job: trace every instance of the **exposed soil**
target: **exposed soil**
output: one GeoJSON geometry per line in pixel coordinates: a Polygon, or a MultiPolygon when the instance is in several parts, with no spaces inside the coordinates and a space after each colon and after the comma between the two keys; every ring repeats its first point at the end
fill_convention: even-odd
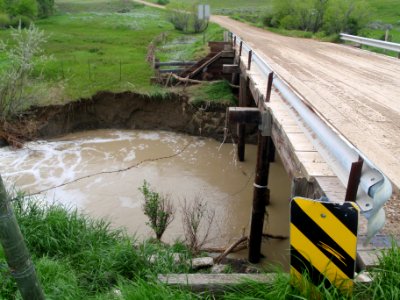
{"type": "Polygon", "coordinates": [[[20,116],[12,122],[2,124],[0,128],[0,145],[12,144],[18,147],[24,141],[39,138],[49,138],[77,131],[96,129],[150,129],[167,130],[215,138],[222,141],[224,135],[226,106],[222,104],[214,104],[201,109],[190,104],[186,96],[174,94],[162,97],[154,97],[128,92],[119,93],[99,92],[90,99],[84,99],[63,105],[53,105],[42,107],[34,107],[20,116]]]}

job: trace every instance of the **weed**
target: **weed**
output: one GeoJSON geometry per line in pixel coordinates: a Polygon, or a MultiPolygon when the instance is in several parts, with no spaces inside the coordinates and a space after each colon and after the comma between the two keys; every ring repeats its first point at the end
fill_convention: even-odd
{"type": "Polygon", "coordinates": [[[190,250],[195,254],[199,253],[202,247],[207,243],[212,226],[215,215],[215,211],[207,208],[207,203],[197,195],[194,200],[189,203],[186,199],[183,201],[182,208],[182,219],[185,237],[187,243],[190,250]]]}

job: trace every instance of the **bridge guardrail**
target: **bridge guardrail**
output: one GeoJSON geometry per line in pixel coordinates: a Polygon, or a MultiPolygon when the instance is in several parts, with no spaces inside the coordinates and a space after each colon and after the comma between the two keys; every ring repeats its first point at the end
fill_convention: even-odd
{"type": "MultiPolygon", "coordinates": [[[[333,157],[334,160],[338,162],[341,168],[338,176],[346,186],[344,178],[348,179],[353,163],[358,161],[361,156],[364,161],[359,187],[363,191],[363,195],[357,197],[356,201],[362,212],[368,220],[368,225],[367,242],[385,225],[385,213],[383,206],[389,199],[392,194],[392,186],[390,182],[378,168],[343,136],[325,121],[315,111],[311,110],[305,99],[299,94],[291,88],[289,84],[277,74],[274,74],[273,86],[280,92],[282,96],[296,111],[302,119],[318,138],[333,157]]],[[[234,43],[238,44],[242,43],[242,54],[248,53],[252,50],[251,60],[262,72],[267,80],[268,76],[273,70],[271,66],[267,64],[261,56],[257,53],[236,34],[231,33],[234,43]]]]}
{"type": "Polygon", "coordinates": [[[393,51],[400,53],[400,44],[391,42],[384,41],[368,38],[341,33],[340,34],[340,38],[345,41],[349,41],[357,43],[364,45],[372,46],[374,47],[383,49],[393,51]]]}

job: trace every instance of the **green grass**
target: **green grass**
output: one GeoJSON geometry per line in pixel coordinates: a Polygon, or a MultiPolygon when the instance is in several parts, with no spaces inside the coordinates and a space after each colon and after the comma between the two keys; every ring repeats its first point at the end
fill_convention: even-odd
{"type": "Polygon", "coordinates": [[[216,82],[203,84],[199,86],[193,86],[190,90],[189,88],[190,103],[195,106],[200,106],[208,104],[221,104],[235,106],[238,104],[237,99],[233,96],[231,86],[230,88],[229,82],[225,81],[218,81],[216,82]]]}
{"type": "MultiPolygon", "coordinates": [[[[34,75],[39,79],[35,85],[43,92],[36,97],[41,99],[39,104],[44,105],[69,101],[81,98],[89,98],[98,91],[106,90],[116,92],[127,90],[146,93],[159,93],[162,88],[150,85],[150,78],[155,74],[146,59],[148,46],[155,38],[163,33],[168,37],[164,41],[167,45],[181,38],[189,38],[194,41],[187,45],[177,45],[174,49],[160,53],[162,59],[168,60],[176,57],[177,49],[181,52],[184,59],[192,59],[204,52],[203,35],[186,35],[175,30],[167,20],[165,11],[147,7],[123,0],[62,0],[56,2],[57,15],[36,22],[37,27],[45,31],[48,37],[48,42],[44,45],[45,53],[52,58],[44,64],[36,68],[34,75]]],[[[216,25],[212,25],[206,33],[206,40],[217,38],[221,40],[222,30],[216,25]]],[[[9,38],[10,30],[0,30],[0,38],[5,40],[9,38]]]]}

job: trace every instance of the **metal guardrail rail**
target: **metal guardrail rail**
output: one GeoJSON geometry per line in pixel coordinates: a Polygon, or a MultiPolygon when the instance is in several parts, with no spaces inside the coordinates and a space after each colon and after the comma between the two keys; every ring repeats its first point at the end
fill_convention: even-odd
{"type": "MultiPolygon", "coordinates": [[[[343,173],[348,178],[351,170],[352,164],[358,161],[359,157],[363,158],[364,162],[359,186],[361,191],[356,200],[362,212],[368,220],[368,225],[367,242],[384,226],[386,217],[383,205],[388,201],[392,194],[392,186],[390,182],[380,170],[352,144],[318,116],[306,103],[305,99],[291,88],[288,83],[274,72],[273,86],[279,91],[282,96],[296,111],[305,123],[318,138],[325,148],[333,157],[340,167],[341,176],[338,177],[343,179],[343,173]]],[[[252,50],[251,63],[257,65],[267,80],[268,76],[274,70],[255,51],[238,36],[231,32],[234,42],[238,44],[242,43],[242,55],[247,54],[252,50]]]]}
{"type": "Polygon", "coordinates": [[[341,33],[340,38],[345,41],[349,41],[357,43],[364,45],[372,46],[378,48],[394,51],[400,53],[400,44],[391,42],[384,41],[368,38],[341,33]]]}

